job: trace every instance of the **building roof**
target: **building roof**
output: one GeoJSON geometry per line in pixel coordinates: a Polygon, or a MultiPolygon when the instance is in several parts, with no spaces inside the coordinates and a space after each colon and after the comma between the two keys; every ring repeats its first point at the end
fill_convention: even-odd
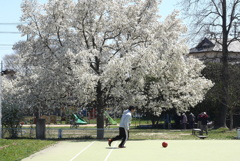
{"type": "MultiPolygon", "coordinates": [[[[221,45],[214,40],[211,40],[207,38],[204,38],[195,48],[191,48],[190,51],[190,53],[194,53],[215,51],[222,51],[222,45],[221,45]]],[[[230,52],[238,52],[239,54],[240,50],[240,42],[238,41],[234,41],[229,45],[228,50],[230,52]]]]}

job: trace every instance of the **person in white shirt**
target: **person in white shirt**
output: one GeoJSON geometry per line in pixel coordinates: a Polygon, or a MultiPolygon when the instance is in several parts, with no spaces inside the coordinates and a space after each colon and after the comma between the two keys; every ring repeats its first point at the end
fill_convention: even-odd
{"type": "Polygon", "coordinates": [[[121,148],[125,148],[125,146],[124,146],[129,137],[129,127],[131,122],[132,116],[132,115],[135,111],[135,107],[131,106],[126,110],[124,111],[122,116],[121,119],[119,127],[119,135],[116,136],[116,137],[109,139],[108,140],[108,145],[111,146],[111,144],[113,141],[122,139],[122,140],[118,147],[121,148]]]}

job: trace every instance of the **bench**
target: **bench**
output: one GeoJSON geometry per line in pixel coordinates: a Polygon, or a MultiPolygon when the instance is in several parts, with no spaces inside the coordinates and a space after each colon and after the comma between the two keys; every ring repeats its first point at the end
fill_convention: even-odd
{"type": "Polygon", "coordinates": [[[192,131],[192,135],[196,135],[196,132],[200,133],[201,129],[195,128],[193,128],[192,131]]]}
{"type": "Polygon", "coordinates": [[[201,139],[203,139],[207,138],[207,136],[201,135],[196,136],[201,139]]]}

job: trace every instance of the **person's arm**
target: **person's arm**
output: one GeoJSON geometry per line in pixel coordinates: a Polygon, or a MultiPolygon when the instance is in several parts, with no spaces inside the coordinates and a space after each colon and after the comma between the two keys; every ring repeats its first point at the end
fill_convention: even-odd
{"type": "Polygon", "coordinates": [[[126,115],[124,122],[124,126],[128,131],[129,129],[131,118],[131,116],[130,115],[126,115]]]}

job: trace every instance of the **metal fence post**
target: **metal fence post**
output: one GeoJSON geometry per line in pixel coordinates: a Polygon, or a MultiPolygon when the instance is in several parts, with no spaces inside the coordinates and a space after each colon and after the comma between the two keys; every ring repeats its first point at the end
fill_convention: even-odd
{"type": "Polygon", "coordinates": [[[59,129],[58,132],[58,139],[61,139],[62,137],[62,129],[59,129]]]}

